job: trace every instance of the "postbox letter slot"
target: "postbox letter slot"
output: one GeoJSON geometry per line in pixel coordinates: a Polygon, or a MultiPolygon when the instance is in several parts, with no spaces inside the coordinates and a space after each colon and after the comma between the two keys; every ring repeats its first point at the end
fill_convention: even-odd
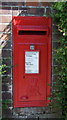
{"type": "Polygon", "coordinates": [[[29,31],[19,30],[18,33],[20,35],[47,35],[47,31],[29,31]]]}

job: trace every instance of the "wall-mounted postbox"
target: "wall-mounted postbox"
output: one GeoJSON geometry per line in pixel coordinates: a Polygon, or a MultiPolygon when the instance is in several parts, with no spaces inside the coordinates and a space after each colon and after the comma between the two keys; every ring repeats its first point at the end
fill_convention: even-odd
{"type": "Polygon", "coordinates": [[[51,19],[50,17],[30,16],[17,16],[13,17],[12,27],[13,37],[13,95],[14,107],[24,107],[41,106],[45,106],[50,102],[48,99],[48,98],[50,94],[50,86],[47,84],[50,84],[51,74],[51,19]]]}

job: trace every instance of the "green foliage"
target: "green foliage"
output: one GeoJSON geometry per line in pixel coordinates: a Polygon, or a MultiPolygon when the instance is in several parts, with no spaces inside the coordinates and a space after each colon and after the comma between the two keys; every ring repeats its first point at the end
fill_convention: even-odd
{"type": "Polygon", "coordinates": [[[56,23],[57,29],[60,34],[61,32],[61,37],[59,37],[59,44],[58,48],[54,50],[55,54],[54,55],[55,61],[57,64],[56,68],[55,66],[55,71],[57,75],[56,82],[54,83],[55,91],[53,91],[52,95],[52,97],[54,93],[54,95],[58,101],[58,102],[55,103],[55,107],[58,106],[60,108],[62,108],[64,117],[65,119],[66,120],[67,116],[67,110],[66,112],[67,108],[67,104],[66,100],[67,98],[66,98],[67,82],[67,2],[57,2],[53,4],[53,8],[55,11],[55,12],[52,16],[54,20],[56,23]]]}
{"type": "Polygon", "coordinates": [[[5,99],[7,100],[2,100],[2,109],[8,109],[9,105],[11,104],[11,100],[9,100],[5,99]]]}
{"type": "Polygon", "coordinates": [[[53,6],[56,11],[56,12],[54,16],[55,19],[57,23],[58,29],[61,33],[62,31],[64,36],[67,35],[67,2],[56,2],[56,4],[55,2],[53,6]]]}
{"type": "Polygon", "coordinates": [[[2,69],[6,68],[6,64],[2,64],[4,65],[0,65],[0,74],[2,74],[6,72],[7,71],[2,69]]]}

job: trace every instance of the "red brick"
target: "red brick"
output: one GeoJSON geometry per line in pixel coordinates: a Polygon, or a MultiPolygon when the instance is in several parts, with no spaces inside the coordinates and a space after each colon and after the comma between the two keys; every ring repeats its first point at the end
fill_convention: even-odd
{"type": "Polygon", "coordinates": [[[11,14],[11,10],[0,10],[0,14],[11,14]]]}
{"type": "Polygon", "coordinates": [[[0,16],[1,19],[0,20],[1,23],[7,23],[11,22],[11,16],[0,16]]]}
{"type": "Polygon", "coordinates": [[[38,2],[26,2],[26,6],[38,6],[38,2]]]}
{"type": "Polygon", "coordinates": [[[4,24],[0,25],[0,32],[3,32],[6,26],[7,25],[2,25],[4,24]]]}
{"type": "Polygon", "coordinates": [[[7,24],[8,25],[4,24],[1,24],[0,27],[0,32],[6,32],[10,31],[10,29],[11,25],[7,24]]]}
{"type": "MultiPolygon", "coordinates": [[[[26,2],[26,5],[29,6],[38,6],[39,4],[39,2],[36,2],[37,0],[34,2],[26,2]]],[[[51,2],[40,2],[40,5],[43,6],[51,6],[51,2]]],[[[41,1],[42,1],[43,0],[41,0],[41,1]]]]}
{"type": "Polygon", "coordinates": [[[52,3],[50,2],[41,2],[41,5],[44,6],[51,6],[52,3]]]}
{"type": "Polygon", "coordinates": [[[1,37],[0,39],[4,40],[8,39],[8,36],[6,34],[2,36],[1,37]]]}
{"type": "Polygon", "coordinates": [[[23,1],[21,2],[17,2],[17,6],[24,6],[25,4],[25,2],[23,1]]]}
{"type": "Polygon", "coordinates": [[[1,39],[3,34],[1,32],[0,35],[0,39],[1,39]]]}
{"type": "Polygon", "coordinates": [[[9,25],[1,24],[0,27],[0,32],[7,32],[9,28],[6,27],[9,25]]]}

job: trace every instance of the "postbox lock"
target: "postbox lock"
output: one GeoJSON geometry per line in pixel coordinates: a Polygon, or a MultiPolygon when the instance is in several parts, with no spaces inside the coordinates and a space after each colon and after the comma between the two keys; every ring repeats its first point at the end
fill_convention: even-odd
{"type": "Polygon", "coordinates": [[[30,50],[34,50],[35,46],[34,48],[34,45],[30,45],[30,50]]]}

